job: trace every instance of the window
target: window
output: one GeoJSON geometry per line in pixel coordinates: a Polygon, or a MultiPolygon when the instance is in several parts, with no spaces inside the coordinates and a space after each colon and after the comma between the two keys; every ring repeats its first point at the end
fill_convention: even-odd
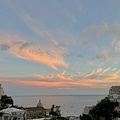
{"type": "Polygon", "coordinates": [[[16,115],[16,112],[13,112],[12,115],[16,115]]]}
{"type": "Polygon", "coordinates": [[[4,116],[4,120],[8,120],[9,117],[8,116],[4,116]]]}

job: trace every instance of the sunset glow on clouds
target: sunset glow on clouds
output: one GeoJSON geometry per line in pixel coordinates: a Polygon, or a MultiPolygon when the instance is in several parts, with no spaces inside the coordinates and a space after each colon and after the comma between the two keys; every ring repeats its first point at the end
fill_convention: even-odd
{"type": "Polygon", "coordinates": [[[38,79],[42,79],[50,81],[55,80],[57,80],[62,81],[60,80],[67,81],[71,81],[73,79],[70,77],[65,77],[65,72],[67,71],[65,71],[61,74],[48,76],[36,75],[35,75],[38,79]]]}
{"type": "Polygon", "coordinates": [[[20,39],[17,35],[17,38],[16,36],[12,38],[11,36],[7,35],[5,36],[0,37],[0,41],[3,41],[4,39],[4,42],[1,42],[0,46],[0,50],[3,51],[5,51],[11,54],[12,54],[17,57],[23,59],[30,61],[31,61],[44,64],[52,68],[57,70],[57,67],[55,66],[60,66],[67,67],[68,65],[68,64],[64,62],[64,57],[60,54],[59,53],[58,51],[57,53],[55,49],[54,49],[50,51],[48,48],[49,53],[47,53],[47,48],[45,49],[44,47],[41,51],[42,45],[38,47],[32,46],[33,45],[29,42],[27,42],[21,38],[20,39]],[[20,40],[17,40],[18,39],[20,40]]]}
{"type": "Polygon", "coordinates": [[[67,71],[65,71],[61,74],[48,76],[38,75],[36,75],[32,76],[31,80],[28,80],[30,79],[23,76],[24,77],[10,77],[6,78],[4,77],[0,79],[5,79],[1,82],[7,83],[5,82],[10,82],[12,87],[19,86],[23,86],[25,87],[30,86],[42,88],[50,88],[63,89],[67,89],[67,90],[71,89],[75,89],[76,87],[80,87],[80,86],[84,88],[88,87],[89,88],[99,88],[110,87],[113,83],[113,85],[120,82],[119,74],[120,70],[112,74],[101,75],[105,73],[104,71],[108,72],[108,69],[102,70],[104,69],[100,68],[95,72],[94,69],[92,72],[82,76],[80,76],[77,78],[69,77],[68,75],[66,78],[65,72],[67,71]]]}
{"type": "Polygon", "coordinates": [[[108,89],[114,85],[120,85],[120,27],[120,15],[119,17],[120,9],[120,1],[118,0],[114,1],[110,0],[96,1],[97,0],[89,1],[70,0],[62,1],[55,1],[57,0],[49,1],[27,1],[21,0],[17,2],[12,0],[1,0],[0,9],[0,19],[1,17],[0,26],[0,82],[8,94],[49,94],[63,94],[59,92],[61,91],[65,94],[87,94],[88,89],[88,94],[97,93],[108,89]],[[21,91],[24,90],[25,92],[21,91]]]}

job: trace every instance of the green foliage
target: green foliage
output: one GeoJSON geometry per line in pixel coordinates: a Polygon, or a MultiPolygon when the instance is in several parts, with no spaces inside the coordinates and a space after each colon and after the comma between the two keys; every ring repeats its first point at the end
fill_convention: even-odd
{"type": "Polygon", "coordinates": [[[103,117],[103,120],[105,119],[106,120],[111,120],[113,116],[115,107],[118,106],[118,102],[110,102],[110,101],[107,97],[105,98],[99,103],[91,110],[90,111],[89,113],[92,115],[95,120],[99,120],[101,118],[102,119],[103,117]]]}
{"type": "Polygon", "coordinates": [[[98,120],[104,120],[106,119],[102,117],[98,120]]]}
{"type": "Polygon", "coordinates": [[[92,120],[91,116],[88,114],[89,115],[85,114],[82,114],[82,117],[80,114],[80,120],[92,120]]]}
{"type": "Polygon", "coordinates": [[[49,113],[49,115],[56,116],[61,116],[56,112],[54,111],[55,105],[52,105],[51,110],[49,113]]]}
{"type": "Polygon", "coordinates": [[[51,110],[52,111],[54,111],[55,105],[52,105],[51,110]]]}
{"type": "Polygon", "coordinates": [[[50,111],[49,114],[53,116],[59,116],[56,112],[52,111],[50,111]]]}
{"type": "Polygon", "coordinates": [[[119,112],[118,114],[117,111],[114,110],[116,106],[117,107],[119,105],[118,102],[110,102],[110,101],[107,97],[105,98],[99,103],[91,110],[90,111],[88,115],[84,114],[81,116],[80,115],[80,120],[112,120],[112,118],[115,118],[119,116],[119,112]],[[90,117],[91,116],[93,117],[90,117]]]}
{"type": "Polygon", "coordinates": [[[1,98],[1,109],[7,108],[9,104],[10,105],[13,106],[13,102],[12,98],[6,95],[3,95],[1,98]]]}

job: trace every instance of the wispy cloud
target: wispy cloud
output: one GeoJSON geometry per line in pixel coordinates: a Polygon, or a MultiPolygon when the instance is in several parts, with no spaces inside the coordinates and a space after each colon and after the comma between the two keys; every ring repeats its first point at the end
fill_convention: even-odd
{"type": "Polygon", "coordinates": [[[92,76],[95,72],[93,69],[91,72],[85,75],[85,78],[89,76],[92,76]]]}
{"type": "Polygon", "coordinates": [[[84,77],[84,78],[93,79],[98,79],[100,75],[104,74],[106,72],[110,69],[110,67],[104,70],[102,68],[98,68],[96,72],[94,71],[96,70],[92,70],[89,74],[88,72],[84,77]]]}
{"type": "Polygon", "coordinates": [[[47,76],[41,75],[36,75],[29,77],[22,76],[18,76],[12,77],[14,76],[6,77],[0,77],[0,82],[8,86],[17,86],[31,87],[35,88],[37,87],[42,88],[46,88],[63,89],[68,89],[66,90],[73,89],[78,89],[82,87],[83,88],[101,88],[110,87],[112,85],[117,85],[119,83],[120,77],[119,72],[120,74],[120,70],[117,71],[117,72],[109,74],[106,72],[111,69],[109,68],[105,69],[99,68],[97,70],[93,70],[93,71],[84,75],[79,75],[79,77],[75,78],[74,77],[70,77],[71,75],[66,77],[66,71],[63,71],[63,73],[55,75],[54,74],[52,75],[47,76]],[[105,73],[107,74],[104,74],[105,73]]]}
{"type": "Polygon", "coordinates": [[[119,58],[117,57],[119,52],[120,52],[120,24],[107,25],[109,24],[105,23],[101,24],[103,25],[96,26],[92,26],[83,31],[82,35],[83,39],[83,43],[84,42],[88,43],[86,45],[90,47],[91,45],[93,49],[93,46],[95,46],[94,52],[95,51],[96,51],[96,55],[93,57],[92,58],[90,64],[93,65],[93,61],[97,63],[99,62],[98,66],[99,65],[103,65],[103,64],[108,61],[112,61],[113,59],[117,61],[119,58]],[[97,43],[104,40],[100,38],[104,36],[105,36],[106,40],[105,39],[104,41],[106,41],[105,44],[107,43],[109,45],[107,46],[102,46],[100,49],[97,43]],[[94,34],[94,37],[91,37],[92,34],[94,34]]]}
{"type": "Polygon", "coordinates": [[[100,40],[101,39],[99,39],[101,35],[107,35],[113,39],[111,43],[112,46],[114,46],[115,50],[119,52],[120,51],[119,47],[120,49],[120,33],[119,35],[120,31],[120,24],[114,24],[110,26],[106,23],[102,24],[104,25],[96,26],[92,26],[85,30],[84,30],[82,34],[83,40],[87,42],[88,44],[88,39],[90,34],[93,33],[97,34],[96,35],[94,39],[93,37],[93,43],[95,43],[100,40]]]}
{"type": "Polygon", "coordinates": [[[40,43],[38,44],[40,45],[35,45],[30,42],[28,42],[23,38],[19,36],[5,35],[1,35],[0,38],[0,49],[1,51],[5,51],[19,58],[30,61],[40,63],[48,66],[52,68],[57,70],[57,66],[61,66],[66,67],[69,65],[64,61],[64,58],[62,54],[62,52],[57,49],[53,48],[52,49],[51,45],[49,49],[49,45],[44,45],[40,43]]]}
{"type": "Polygon", "coordinates": [[[120,25],[119,24],[115,24],[110,26],[106,23],[102,24],[104,25],[96,26],[92,26],[87,29],[83,31],[82,36],[87,39],[92,32],[96,33],[96,37],[97,36],[104,34],[108,34],[113,36],[117,38],[117,40],[120,36],[119,34],[120,30],[120,25]]]}
{"type": "Polygon", "coordinates": [[[39,79],[43,79],[49,81],[62,81],[60,80],[65,81],[71,81],[72,80],[73,81],[71,77],[65,77],[65,72],[67,71],[63,71],[63,73],[61,74],[48,76],[36,75],[34,76],[37,77],[39,79]]]}
{"type": "MultiPolygon", "coordinates": [[[[93,32],[94,32],[98,35],[103,34],[107,32],[109,32],[109,27],[107,23],[102,24],[104,25],[98,26],[92,26],[87,29],[83,31],[82,36],[86,38],[87,39],[89,35],[93,32]]],[[[112,29],[111,27],[110,29],[112,29]]]]}
{"type": "Polygon", "coordinates": [[[115,71],[116,69],[117,68],[113,68],[112,71],[115,71]]]}
{"type": "Polygon", "coordinates": [[[29,28],[31,30],[36,34],[43,38],[44,38],[44,40],[48,41],[53,43],[53,45],[62,50],[66,50],[65,45],[66,47],[65,42],[65,41],[60,42],[58,39],[58,37],[57,37],[50,32],[45,26],[43,23],[41,23],[39,19],[33,19],[31,16],[26,13],[23,14],[22,13],[20,17],[29,28]]]}
{"type": "Polygon", "coordinates": [[[102,66],[105,62],[112,61],[112,60],[117,58],[116,54],[114,53],[112,52],[114,51],[110,51],[106,49],[104,50],[103,50],[94,57],[91,59],[90,64],[92,65],[96,63],[98,66],[102,66]]]}
{"type": "Polygon", "coordinates": [[[118,75],[120,71],[119,69],[117,72],[109,75],[103,76],[102,75],[101,79],[108,80],[115,80],[120,76],[118,75]]]}
{"type": "Polygon", "coordinates": [[[110,67],[102,71],[99,75],[101,75],[108,71],[109,69],[110,71],[110,67]]]}
{"type": "Polygon", "coordinates": [[[83,58],[83,55],[82,54],[78,54],[77,57],[82,58],[83,58]]]}

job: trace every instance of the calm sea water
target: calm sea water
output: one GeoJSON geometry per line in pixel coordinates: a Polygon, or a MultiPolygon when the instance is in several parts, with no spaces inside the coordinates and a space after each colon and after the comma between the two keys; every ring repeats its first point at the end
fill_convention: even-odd
{"type": "Polygon", "coordinates": [[[96,105],[97,103],[97,101],[99,101],[107,96],[108,95],[66,95],[68,96],[62,95],[41,95],[39,96],[14,96],[12,97],[14,101],[14,104],[19,106],[28,107],[35,107],[39,101],[40,98],[41,100],[44,108],[51,108],[51,107],[53,104],[58,106],[62,106],[59,108],[61,109],[61,113],[63,116],[72,115],[78,115],[82,114],[85,106],[92,105],[96,105]]]}

